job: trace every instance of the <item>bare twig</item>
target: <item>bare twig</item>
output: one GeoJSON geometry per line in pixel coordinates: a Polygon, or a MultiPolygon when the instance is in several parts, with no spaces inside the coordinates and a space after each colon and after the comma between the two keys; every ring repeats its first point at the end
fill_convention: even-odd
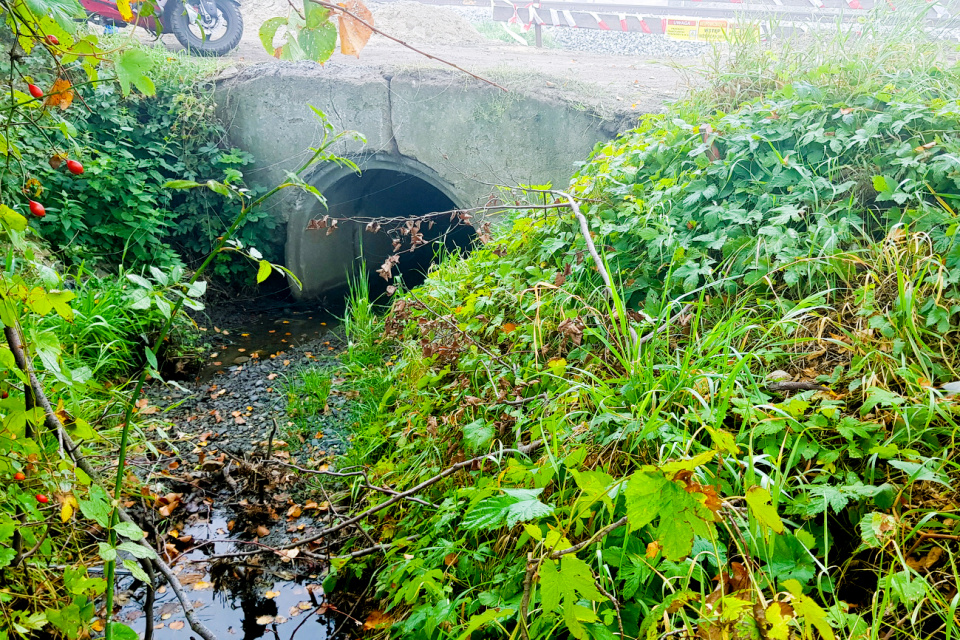
{"type": "Polygon", "coordinates": [[[817,383],[802,381],[792,382],[794,381],[774,381],[766,384],[766,388],[771,391],[785,391],[808,390],[829,391],[828,387],[817,383]]]}
{"type": "Polygon", "coordinates": [[[333,11],[341,12],[349,16],[375,33],[379,34],[419,54],[452,67],[474,78],[507,92],[508,90],[500,85],[490,80],[475,74],[453,63],[418,49],[399,39],[378,29],[354,13],[339,5],[326,2],[319,0],[308,0],[316,4],[322,6],[333,11]]]}
{"type": "Polygon", "coordinates": [[[582,542],[565,549],[552,551],[548,556],[552,559],[557,559],[565,555],[578,552],[584,548],[600,540],[611,532],[627,523],[627,516],[624,516],[596,533],[588,539],[582,542]]]}
{"type": "Polygon", "coordinates": [[[621,639],[626,638],[624,631],[622,618],[620,611],[620,605],[617,599],[610,593],[604,589],[602,585],[596,583],[596,586],[599,592],[608,598],[616,613],[617,620],[621,639]]]}
{"type": "Polygon", "coordinates": [[[519,610],[520,617],[519,622],[520,632],[523,640],[529,640],[529,636],[527,628],[527,615],[532,587],[534,577],[540,565],[541,560],[539,558],[535,559],[532,553],[528,553],[527,560],[526,569],[523,582],[523,593],[519,610]]]}
{"type": "MultiPolygon", "coordinates": [[[[270,460],[270,464],[276,464],[294,469],[306,474],[319,475],[338,477],[363,477],[365,481],[365,488],[366,488],[393,496],[399,493],[391,488],[374,485],[370,482],[365,471],[362,470],[354,472],[337,472],[325,470],[318,470],[310,469],[277,460],[270,460]]],[[[427,506],[434,508],[440,508],[434,504],[416,497],[410,497],[409,500],[427,506]]]]}
{"type": "Polygon", "coordinates": [[[676,321],[689,313],[693,306],[691,304],[687,304],[678,312],[671,317],[666,323],[662,324],[655,329],[638,340],[637,344],[641,345],[651,340],[656,336],[663,332],[676,321]]]}

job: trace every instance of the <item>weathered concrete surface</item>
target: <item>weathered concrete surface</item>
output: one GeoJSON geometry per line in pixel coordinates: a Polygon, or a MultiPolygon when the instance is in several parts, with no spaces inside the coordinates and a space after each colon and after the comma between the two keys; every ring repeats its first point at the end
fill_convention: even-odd
{"type": "MultiPolygon", "coordinates": [[[[391,69],[305,63],[265,63],[247,68],[219,81],[216,92],[221,118],[227,123],[232,144],[254,153],[257,165],[246,176],[253,183],[269,187],[283,180],[287,171],[294,171],[323,139],[324,128],[311,111],[310,105],[326,114],[335,131],[355,130],[366,139],[343,138],[332,150],[353,160],[363,169],[393,170],[418,179],[426,190],[433,189],[461,208],[485,204],[497,184],[566,184],[578,162],[582,162],[598,141],[609,139],[635,122],[636,115],[603,115],[590,107],[591,95],[573,95],[544,88],[529,92],[524,86],[547,86],[545,82],[532,82],[530,76],[510,81],[508,93],[454,71],[391,69]]],[[[359,231],[328,236],[322,231],[306,231],[307,222],[328,212],[312,196],[286,195],[268,204],[287,224],[286,265],[303,280],[302,297],[313,297],[345,281],[345,273],[358,254],[359,231]]],[[[334,188],[350,171],[325,162],[303,176],[322,192],[338,193],[334,188]]],[[[331,214],[352,215],[357,208],[345,207],[331,198],[331,214]]],[[[362,189],[351,200],[361,201],[362,189]]]]}

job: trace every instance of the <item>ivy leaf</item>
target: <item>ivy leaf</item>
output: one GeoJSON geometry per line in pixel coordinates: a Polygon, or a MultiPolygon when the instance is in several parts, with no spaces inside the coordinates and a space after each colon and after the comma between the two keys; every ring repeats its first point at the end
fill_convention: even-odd
{"type": "Polygon", "coordinates": [[[123,96],[129,96],[132,84],[142,93],[149,96],[155,95],[156,90],[153,82],[146,74],[153,68],[153,60],[144,50],[131,48],[126,50],[115,59],[115,69],[123,96]]]}

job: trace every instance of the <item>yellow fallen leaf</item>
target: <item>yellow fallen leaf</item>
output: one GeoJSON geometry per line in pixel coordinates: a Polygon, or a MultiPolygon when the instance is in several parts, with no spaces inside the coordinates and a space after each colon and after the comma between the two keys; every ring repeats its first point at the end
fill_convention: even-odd
{"type": "Polygon", "coordinates": [[[77,499],[72,494],[68,494],[62,498],[61,519],[62,523],[66,523],[71,519],[74,512],[78,507],[77,499]]]}
{"type": "Polygon", "coordinates": [[[197,582],[193,586],[193,590],[201,590],[213,587],[212,583],[202,580],[197,582]]]}
{"type": "Polygon", "coordinates": [[[256,618],[256,623],[259,625],[264,626],[273,622],[274,622],[274,616],[268,615],[264,615],[256,618]]]}
{"type": "Polygon", "coordinates": [[[185,625],[184,621],[180,620],[178,620],[169,624],[169,628],[172,630],[179,630],[183,629],[185,625]]]}
{"type": "Polygon", "coordinates": [[[280,595],[280,591],[267,591],[265,594],[265,598],[270,599],[276,598],[280,595]]]}

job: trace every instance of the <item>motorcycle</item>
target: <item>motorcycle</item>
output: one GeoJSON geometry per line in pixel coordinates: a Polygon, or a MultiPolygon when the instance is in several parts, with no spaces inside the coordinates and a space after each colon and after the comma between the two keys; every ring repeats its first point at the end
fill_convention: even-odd
{"type": "Polygon", "coordinates": [[[172,32],[178,41],[192,54],[218,56],[224,55],[235,48],[242,37],[243,21],[239,6],[239,0],[152,0],[153,11],[145,11],[145,3],[135,10],[133,22],[125,21],[115,1],[107,0],[80,0],[89,21],[109,27],[121,27],[131,23],[158,35],[165,32],[172,32]]]}

